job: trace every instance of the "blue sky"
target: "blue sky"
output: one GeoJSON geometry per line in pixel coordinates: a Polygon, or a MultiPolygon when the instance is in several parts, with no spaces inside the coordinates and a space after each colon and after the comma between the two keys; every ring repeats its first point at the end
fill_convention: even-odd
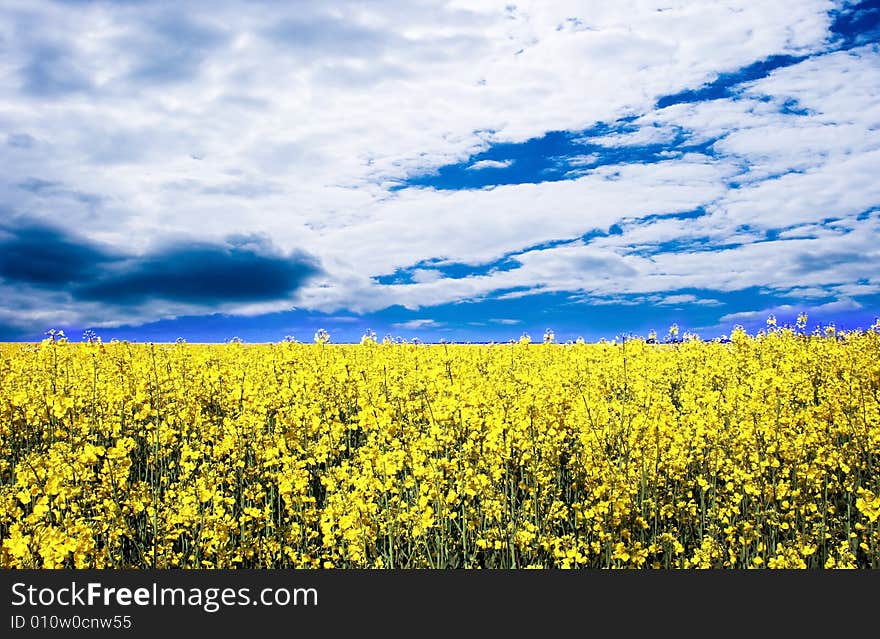
{"type": "Polygon", "coordinates": [[[354,2],[172,2],[11,0],[0,8],[0,340],[40,340],[48,329],[62,329],[74,340],[89,328],[105,339],[195,342],[309,340],[323,327],[335,342],[359,341],[363,333],[432,341],[504,341],[553,329],[558,341],[664,333],[673,324],[707,339],[730,333],[736,324],[757,332],[773,314],[782,325],[807,312],[809,327],[868,328],[880,312],[880,2],[813,0],[743,1],[493,2],[487,0],[354,2]]]}

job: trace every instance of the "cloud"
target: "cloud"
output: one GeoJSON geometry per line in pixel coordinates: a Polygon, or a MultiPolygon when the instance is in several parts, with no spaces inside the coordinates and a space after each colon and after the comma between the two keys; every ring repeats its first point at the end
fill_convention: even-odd
{"type": "MultiPolygon", "coordinates": [[[[288,303],[309,279],[320,274],[321,270],[316,259],[302,251],[279,253],[267,238],[257,235],[232,235],[222,244],[178,241],[143,254],[128,254],[48,226],[23,225],[19,227],[7,225],[0,227],[0,287],[11,301],[29,295],[30,303],[19,307],[19,320],[31,320],[53,313],[75,319],[81,312],[76,309],[82,307],[94,314],[96,304],[105,309],[103,322],[124,321],[129,307],[137,314],[161,309],[162,314],[220,307],[247,312],[249,305],[288,303]]],[[[14,323],[17,316],[10,305],[8,321],[14,323]]]]}
{"type": "Polygon", "coordinates": [[[720,322],[729,324],[745,322],[764,321],[770,316],[794,316],[808,308],[815,313],[827,314],[862,309],[861,305],[853,300],[844,298],[836,301],[814,306],[784,304],[764,309],[738,312],[724,315],[720,318],[720,322]]]}
{"type": "Polygon", "coordinates": [[[296,52],[305,57],[358,58],[376,58],[393,45],[404,40],[383,29],[361,24],[349,17],[337,17],[330,14],[307,15],[301,16],[292,16],[281,20],[265,29],[264,33],[273,41],[282,47],[296,52]]]}
{"type": "Polygon", "coordinates": [[[501,161],[495,160],[480,160],[468,166],[468,170],[500,169],[509,167],[513,164],[513,160],[505,160],[501,161]]]}
{"type": "Polygon", "coordinates": [[[411,320],[392,324],[393,327],[398,328],[409,329],[432,328],[442,327],[444,325],[432,319],[415,319],[411,320]]]}
{"type": "Polygon", "coordinates": [[[38,195],[50,191],[56,190],[60,185],[61,183],[30,177],[15,185],[19,188],[38,195]]]}
{"type": "Polygon", "coordinates": [[[66,188],[62,183],[33,177],[29,177],[15,185],[17,188],[32,194],[37,197],[44,198],[67,198],[92,207],[98,206],[102,202],[102,197],[98,195],[74,190],[66,188]]]}
{"type": "Polygon", "coordinates": [[[27,341],[33,337],[26,332],[22,330],[21,327],[11,324],[7,324],[1,321],[0,322],[0,341],[5,341],[9,342],[18,341],[27,341]]]}
{"type": "Polygon", "coordinates": [[[229,196],[252,199],[265,197],[277,194],[281,191],[280,187],[272,183],[255,181],[241,180],[236,180],[213,185],[204,186],[200,189],[201,193],[208,195],[229,196]]]}
{"type": "MultiPolygon", "coordinates": [[[[179,7],[146,3],[41,3],[4,5],[0,30],[8,73],[0,83],[7,143],[0,146],[0,204],[20,220],[1,237],[18,258],[2,258],[4,303],[11,318],[31,318],[55,308],[56,318],[141,322],[186,312],[261,312],[291,307],[365,312],[396,304],[409,308],[546,291],[568,292],[599,300],[651,295],[686,296],[689,290],[819,290],[834,295],[875,290],[877,219],[869,212],[880,204],[875,173],[879,157],[878,45],[869,43],[836,52],[830,11],[849,8],[822,0],[682,4],[660,7],[652,0],[592,5],[586,13],[581,2],[424,2],[342,3],[247,4],[225,1],[179,7]],[[472,168],[471,176],[523,175],[529,165],[515,147],[554,132],[593,133],[588,145],[559,160],[558,182],[528,175],[518,184],[446,192],[407,186],[407,180],[452,165],[472,168]],[[411,283],[379,284],[375,277],[409,269],[411,283]],[[228,238],[255,232],[272,242],[236,245],[228,238]],[[455,278],[425,264],[461,264],[455,278]],[[682,101],[705,86],[699,101],[682,101]]],[[[709,305],[709,294],[682,304],[709,305]]]]}
{"type": "Polygon", "coordinates": [[[563,159],[564,162],[573,167],[582,167],[597,163],[601,158],[600,154],[593,153],[591,154],[584,154],[572,156],[563,159]]]}
{"type": "Polygon", "coordinates": [[[412,281],[420,283],[434,281],[441,279],[443,275],[440,271],[433,269],[414,269],[411,274],[412,281]]]}
{"type": "Polygon", "coordinates": [[[54,98],[70,94],[88,91],[93,87],[86,72],[76,66],[69,51],[61,47],[50,45],[44,45],[33,48],[30,52],[30,60],[20,71],[22,90],[32,96],[54,98]]]}
{"type": "Polygon", "coordinates": [[[631,131],[603,136],[593,136],[582,140],[583,142],[603,146],[613,147],[620,146],[641,146],[658,145],[673,142],[680,132],[674,127],[655,125],[653,126],[643,126],[631,131]]]}
{"type": "Polygon", "coordinates": [[[116,259],[112,253],[93,244],[70,237],[61,231],[50,227],[34,225],[26,225],[18,228],[0,225],[0,278],[7,283],[53,287],[83,281],[95,277],[102,267],[116,259]]]}
{"type": "Polygon", "coordinates": [[[113,265],[87,285],[76,286],[73,291],[75,298],[122,305],[139,304],[152,299],[159,299],[206,305],[221,302],[250,302],[290,297],[306,280],[318,272],[313,261],[301,254],[282,257],[264,255],[247,246],[225,247],[199,243],[165,247],[155,254],[138,257],[113,265]]]}
{"type": "Polygon", "coordinates": [[[692,294],[673,294],[662,296],[654,296],[647,298],[650,301],[663,306],[669,306],[691,304],[695,304],[705,306],[720,306],[722,303],[717,300],[709,298],[699,298],[692,294]]]}
{"type": "MultiPolygon", "coordinates": [[[[724,191],[724,179],[732,170],[703,156],[682,161],[601,167],[576,180],[500,186],[487,191],[442,191],[408,189],[373,206],[366,205],[358,222],[326,230],[313,240],[312,247],[317,253],[336,257],[340,264],[356,264],[358,272],[370,274],[392,273],[432,258],[465,264],[489,264],[530,247],[562,238],[575,238],[597,229],[604,230],[624,218],[692,209],[720,197],[724,191]],[[364,238],[381,238],[383,250],[375,251],[375,243],[364,238]]],[[[370,293],[370,304],[382,301],[370,293]]]]}
{"type": "Polygon", "coordinates": [[[12,133],[7,136],[7,144],[11,147],[22,149],[27,149],[31,148],[35,145],[36,141],[33,137],[25,133],[12,133]]]}
{"type": "Polygon", "coordinates": [[[143,28],[126,37],[126,49],[135,52],[134,62],[127,74],[128,81],[164,84],[186,81],[197,76],[211,52],[226,43],[229,36],[226,30],[201,20],[195,20],[182,11],[164,11],[158,15],[147,19],[143,28]]]}

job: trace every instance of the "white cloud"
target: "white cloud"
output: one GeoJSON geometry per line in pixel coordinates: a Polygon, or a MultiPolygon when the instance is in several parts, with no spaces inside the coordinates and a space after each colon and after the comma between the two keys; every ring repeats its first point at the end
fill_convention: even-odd
{"type": "MultiPolygon", "coordinates": [[[[389,302],[415,308],[465,299],[479,299],[492,293],[500,299],[512,299],[540,292],[578,292],[597,298],[620,300],[622,295],[658,294],[653,300],[661,301],[665,292],[693,289],[729,292],[757,287],[783,294],[798,293],[805,283],[825,289],[827,295],[846,295],[853,282],[864,282],[857,290],[866,295],[880,286],[880,253],[876,246],[876,238],[880,232],[880,216],[855,222],[851,231],[820,240],[808,239],[749,243],[714,251],[670,251],[644,255],[628,246],[609,242],[627,235],[599,239],[586,243],[579,241],[551,248],[530,251],[513,256],[520,268],[464,278],[439,280],[424,284],[386,286],[381,289],[389,302]]],[[[666,297],[680,304],[692,301],[689,294],[674,294],[666,297]]],[[[714,298],[693,297],[693,304],[719,305],[714,298]]]]}
{"type": "Polygon", "coordinates": [[[673,127],[657,125],[653,126],[642,126],[631,132],[585,138],[583,141],[592,144],[611,147],[622,146],[653,145],[668,143],[674,140],[678,134],[678,130],[673,127]]]}
{"type": "Polygon", "coordinates": [[[581,167],[597,163],[600,159],[600,155],[593,153],[591,154],[587,154],[571,156],[564,159],[565,163],[573,167],[581,167]]]}
{"type": "MultiPolygon", "coordinates": [[[[766,320],[769,316],[784,315],[789,316],[803,312],[806,306],[798,306],[786,304],[760,310],[746,311],[723,315],[720,319],[720,323],[729,323],[748,322],[756,320],[766,320]]],[[[861,309],[861,305],[853,300],[844,298],[840,300],[810,307],[813,312],[818,313],[849,311],[861,309]]]]}
{"type": "Polygon", "coordinates": [[[414,282],[424,283],[438,280],[442,278],[442,274],[440,271],[433,269],[416,269],[411,272],[411,277],[414,282]]]}
{"type": "Polygon", "coordinates": [[[467,167],[468,170],[500,169],[509,167],[513,164],[513,160],[506,160],[502,161],[492,160],[480,160],[467,167]]]}
{"type": "MultiPolygon", "coordinates": [[[[0,145],[2,215],[59,223],[86,236],[139,252],[182,236],[212,241],[240,232],[264,232],[282,250],[304,248],[319,257],[326,272],[295,299],[218,308],[219,312],[259,313],[290,308],[370,310],[393,303],[412,307],[478,297],[509,289],[586,291],[600,295],[661,292],[691,285],[728,290],[748,286],[795,287],[811,276],[814,286],[874,286],[871,237],[877,224],[862,220],[846,236],[820,227],[826,217],[850,218],[880,201],[877,184],[878,52],[872,47],[818,56],[750,84],[740,98],[652,110],[658,97],[694,87],[768,56],[824,52],[833,3],[823,0],[700,2],[675,3],[641,0],[616,3],[547,2],[422,2],[417,9],[399,0],[366,5],[353,1],[285,7],[221,2],[186,6],[92,3],[11,2],[1,10],[0,122],[7,138],[28,143],[0,145]],[[460,163],[495,142],[521,142],[551,131],[573,131],[640,113],[633,132],[602,139],[610,146],[668,142],[680,130],[694,141],[717,139],[718,159],[691,154],[656,163],[584,169],[578,179],[462,192],[387,188],[448,163],[460,163]],[[371,278],[432,259],[484,265],[513,254],[521,268],[468,278],[442,278],[429,268],[414,272],[412,285],[379,286],[371,278]],[[724,252],[667,252],[662,242],[707,239],[708,245],[755,241],[764,229],[813,226],[830,235],[826,245],[799,238],[732,248],[724,252]],[[839,251],[863,250],[863,261],[797,271],[802,260],[839,251]],[[16,187],[33,176],[64,186],[50,197],[16,187]],[[710,214],[696,220],[638,220],[699,207],[710,214]],[[626,232],[583,245],[576,238],[620,223],[626,232]],[[779,107],[790,98],[810,116],[784,115],[779,107]],[[553,250],[522,252],[527,248],[558,240],[575,241],[553,250]],[[150,64],[161,57],[166,70],[150,64]],[[727,190],[735,178],[743,187],[727,190]]],[[[132,313],[0,285],[9,321],[42,313],[21,307],[26,300],[57,309],[53,317],[106,323],[139,322],[198,310],[195,306],[157,302],[132,313]]],[[[508,161],[476,161],[471,169],[509,166],[508,161]]],[[[578,169],[595,162],[596,155],[568,159],[578,169]]]]}
{"type": "Polygon", "coordinates": [[[432,319],[416,319],[393,324],[391,325],[396,328],[408,329],[435,328],[441,327],[444,325],[432,319]]]}
{"type": "Polygon", "coordinates": [[[659,305],[668,306],[691,304],[710,306],[716,306],[721,304],[718,300],[707,298],[700,298],[691,294],[675,294],[648,298],[659,305]]]}

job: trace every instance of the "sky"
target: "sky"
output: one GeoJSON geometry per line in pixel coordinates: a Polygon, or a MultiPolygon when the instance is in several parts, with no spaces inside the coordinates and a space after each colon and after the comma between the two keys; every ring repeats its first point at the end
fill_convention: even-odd
{"type": "Polygon", "coordinates": [[[88,330],[106,340],[216,342],[310,341],[323,328],[334,342],[357,342],[367,332],[402,340],[482,342],[541,337],[550,328],[558,341],[667,333],[671,326],[706,339],[728,335],[738,325],[757,333],[772,315],[784,326],[806,312],[809,328],[867,329],[880,311],[880,1],[810,0],[662,0],[497,2],[488,0],[172,2],[3,0],[0,17],[0,341],[38,341],[58,329],[75,341],[88,330]]]}

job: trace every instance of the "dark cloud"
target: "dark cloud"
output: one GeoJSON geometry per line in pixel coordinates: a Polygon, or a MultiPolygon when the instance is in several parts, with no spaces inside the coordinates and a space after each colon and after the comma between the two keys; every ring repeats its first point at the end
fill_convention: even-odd
{"type": "Polygon", "coordinates": [[[14,325],[0,321],[0,341],[4,342],[25,341],[34,339],[34,336],[29,333],[28,331],[14,325]]]}
{"type": "Polygon", "coordinates": [[[7,284],[27,285],[66,291],[76,300],[131,306],[157,299],[199,305],[266,301],[288,297],[320,270],[316,259],[302,252],[280,255],[268,238],[258,235],[234,235],[224,244],[194,243],[173,245],[142,256],[123,255],[53,228],[35,225],[18,228],[0,228],[0,276],[7,284]]]}
{"type": "Polygon", "coordinates": [[[222,246],[207,244],[189,244],[170,247],[151,255],[126,261],[109,270],[99,279],[86,286],[75,287],[74,294],[77,298],[124,305],[136,305],[151,299],[160,299],[197,304],[207,304],[225,302],[253,302],[283,298],[300,288],[308,278],[319,271],[313,259],[301,253],[285,256],[265,254],[260,247],[251,244],[222,246]]]}
{"type": "Polygon", "coordinates": [[[83,240],[74,238],[57,229],[45,226],[32,225],[13,229],[0,227],[0,278],[12,282],[47,287],[55,287],[95,277],[100,267],[118,258],[83,240]]]}

